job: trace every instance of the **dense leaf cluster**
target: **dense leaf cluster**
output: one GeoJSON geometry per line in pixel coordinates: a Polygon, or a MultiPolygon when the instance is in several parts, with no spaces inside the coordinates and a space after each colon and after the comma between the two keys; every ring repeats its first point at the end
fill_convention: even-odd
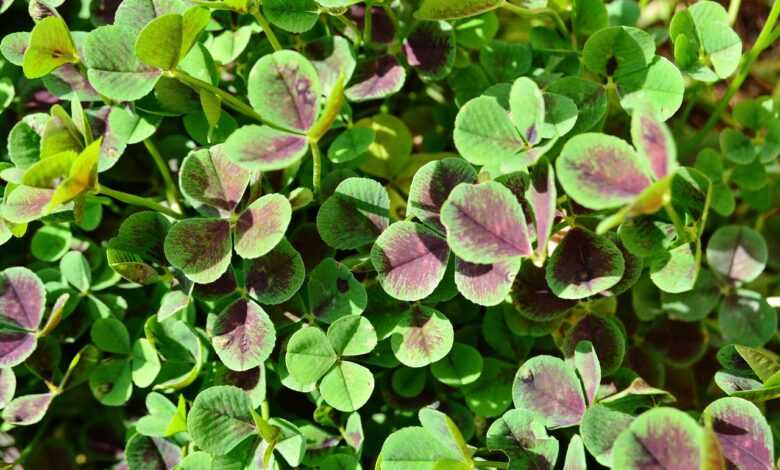
{"type": "Polygon", "coordinates": [[[766,20],[745,42],[738,32],[740,0],[728,6],[705,0],[686,5],[660,0],[364,0],[28,0],[0,0],[4,35],[0,44],[0,134],[6,145],[0,157],[0,459],[7,468],[170,470],[321,468],[327,470],[562,469],[771,470],[775,465],[775,437],[780,430],[780,340],[776,307],[780,306],[780,106],[776,67],[760,68],[763,53],[780,37],[780,2],[759,7],[766,20]],[[771,84],[767,97],[754,92],[752,81],[771,84]]]}

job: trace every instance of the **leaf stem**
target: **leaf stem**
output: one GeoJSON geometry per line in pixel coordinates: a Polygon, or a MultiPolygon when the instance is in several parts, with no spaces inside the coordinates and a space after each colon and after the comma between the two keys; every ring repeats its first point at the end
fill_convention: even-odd
{"type": "Polygon", "coordinates": [[[373,14],[373,5],[369,0],[365,5],[363,38],[366,44],[370,44],[372,42],[373,14]]]}
{"type": "Polygon", "coordinates": [[[740,9],[741,5],[741,0],[730,0],[728,10],[728,14],[729,24],[734,25],[740,9]]]}
{"type": "Polygon", "coordinates": [[[507,1],[500,6],[520,16],[529,17],[533,17],[540,14],[546,15],[551,17],[560,33],[565,37],[569,37],[570,33],[567,27],[557,12],[550,8],[528,9],[511,3],[507,1]]]}
{"type": "Polygon", "coordinates": [[[474,461],[474,468],[488,468],[505,469],[510,468],[507,462],[484,460],[486,461],[474,461]]]}
{"type": "Polygon", "coordinates": [[[699,146],[704,139],[709,134],[720,119],[721,114],[724,112],[728,105],[750,73],[751,68],[757,59],[759,55],[777,39],[780,28],[776,33],[774,29],[780,14],[780,1],[775,1],[768,15],[765,23],[758,37],[749,52],[742,57],[737,73],[730,83],[725,95],[721,98],[716,107],[705,124],[689,142],[687,146],[683,149],[683,154],[689,153],[693,149],[699,146]]]}
{"type": "Polygon", "coordinates": [[[163,179],[165,187],[166,195],[169,205],[176,210],[180,210],[180,206],[178,198],[178,191],[169,169],[162,156],[159,149],[151,138],[147,138],[143,142],[146,148],[156,165],[163,179]]]}
{"type": "Polygon", "coordinates": [[[674,208],[671,203],[672,202],[667,202],[664,206],[665,211],[674,225],[679,238],[681,242],[688,243],[688,235],[686,231],[685,226],[682,221],[679,215],[674,208]]]}
{"type": "Polygon", "coordinates": [[[138,196],[109,188],[103,185],[98,184],[95,190],[96,193],[105,195],[122,202],[132,205],[147,208],[164,214],[176,219],[180,219],[183,218],[182,214],[160,204],[152,199],[138,196]]]}
{"type": "Polygon", "coordinates": [[[362,34],[360,30],[355,23],[350,20],[342,15],[338,15],[334,17],[352,31],[355,36],[354,44],[355,48],[359,48],[363,41],[362,34]]]}
{"type": "Polygon", "coordinates": [[[313,190],[316,197],[319,197],[320,192],[321,180],[321,155],[318,143],[315,141],[310,141],[310,147],[312,155],[313,167],[313,190]]]}
{"type": "Polygon", "coordinates": [[[259,6],[255,6],[249,11],[252,15],[261,26],[273,48],[276,52],[283,50],[283,49],[270,24],[260,11],[259,6]]]}
{"type": "Polygon", "coordinates": [[[223,103],[237,112],[262,123],[263,121],[262,117],[247,104],[242,101],[228,92],[221,89],[209,83],[196,78],[180,70],[175,70],[167,73],[172,77],[178,80],[196,91],[207,90],[220,98],[223,103]]]}

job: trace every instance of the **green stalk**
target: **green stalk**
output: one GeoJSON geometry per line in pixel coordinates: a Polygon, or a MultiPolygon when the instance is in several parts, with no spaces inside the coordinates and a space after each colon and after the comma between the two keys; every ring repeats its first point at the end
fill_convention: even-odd
{"type": "Polygon", "coordinates": [[[728,105],[750,73],[750,70],[760,54],[768,47],[780,36],[780,28],[777,32],[774,29],[780,14],[780,1],[775,1],[768,15],[766,22],[753,46],[747,54],[743,56],[739,66],[737,75],[734,76],[725,94],[721,99],[705,124],[689,142],[689,143],[683,150],[682,154],[686,154],[700,145],[706,136],[710,134],[728,105]]]}
{"type": "Polygon", "coordinates": [[[124,203],[149,209],[162,213],[176,219],[181,219],[183,218],[182,214],[160,204],[152,199],[138,196],[109,188],[98,184],[94,191],[98,194],[102,194],[124,203]]]}
{"type": "Polygon", "coordinates": [[[181,208],[178,199],[178,191],[169,169],[164,160],[157,146],[151,138],[147,138],[143,142],[156,165],[163,179],[165,187],[166,195],[169,204],[174,208],[178,210],[181,208]]]}
{"type": "Polygon", "coordinates": [[[364,25],[363,37],[365,42],[369,45],[372,41],[373,6],[370,2],[366,2],[365,8],[364,25]]]}
{"type": "Polygon", "coordinates": [[[348,28],[348,29],[352,30],[355,36],[354,47],[359,48],[363,41],[362,34],[360,30],[355,23],[348,19],[343,16],[345,15],[339,15],[334,17],[348,28]]]}
{"type": "Polygon", "coordinates": [[[733,25],[735,22],[739,12],[741,4],[741,0],[730,0],[728,11],[729,25],[733,25]]]}
{"type": "Polygon", "coordinates": [[[310,147],[312,155],[313,165],[313,190],[316,197],[319,197],[321,182],[321,155],[318,143],[315,141],[310,141],[310,147]]]}
{"type": "Polygon", "coordinates": [[[558,30],[565,38],[570,36],[570,33],[566,25],[556,11],[550,8],[529,9],[512,4],[507,1],[500,6],[520,16],[529,17],[533,17],[540,14],[550,16],[553,20],[558,30]]]}
{"type": "Polygon", "coordinates": [[[270,24],[262,14],[260,11],[259,6],[256,6],[249,11],[252,15],[261,26],[273,48],[276,52],[283,50],[283,49],[270,24]]]}
{"type": "Polygon", "coordinates": [[[175,70],[167,73],[173,78],[178,80],[196,91],[205,90],[210,92],[219,97],[223,103],[237,112],[245,116],[263,123],[262,117],[256,112],[250,106],[231,94],[209,83],[196,78],[180,70],[175,70]]]}

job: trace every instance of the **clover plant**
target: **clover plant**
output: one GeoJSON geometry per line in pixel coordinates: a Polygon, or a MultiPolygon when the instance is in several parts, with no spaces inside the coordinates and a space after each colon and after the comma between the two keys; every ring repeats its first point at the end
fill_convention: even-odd
{"type": "Polygon", "coordinates": [[[0,0],[0,469],[226,470],[317,468],[328,470],[612,469],[621,470],[769,470],[780,465],[780,333],[780,92],[777,62],[780,1],[557,0],[0,0]]]}

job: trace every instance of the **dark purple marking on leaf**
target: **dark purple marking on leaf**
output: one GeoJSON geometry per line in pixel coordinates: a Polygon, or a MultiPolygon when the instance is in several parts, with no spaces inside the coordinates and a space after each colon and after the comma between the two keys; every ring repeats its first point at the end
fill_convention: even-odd
{"type": "Polygon", "coordinates": [[[141,211],[128,216],[121,225],[117,236],[110,240],[109,247],[119,250],[126,251],[139,255],[143,260],[160,264],[165,263],[164,241],[171,224],[163,215],[152,211],[141,211]]]}
{"type": "Polygon", "coordinates": [[[214,281],[222,275],[228,267],[232,250],[230,245],[231,237],[229,221],[218,219],[196,219],[185,219],[172,226],[165,240],[164,249],[166,257],[171,264],[182,270],[194,281],[200,283],[209,283],[214,281]]]}
{"type": "MultiPolygon", "coordinates": [[[[275,79],[281,80],[285,84],[284,91],[274,97],[279,107],[273,112],[285,116],[287,123],[292,124],[293,128],[304,133],[310,129],[316,120],[319,113],[317,95],[314,91],[315,85],[306,72],[301,70],[301,64],[297,61],[289,60],[277,60],[276,54],[269,55],[270,66],[275,79]]],[[[268,94],[275,92],[269,89],[268,94]]]]}
{"type": "Polygon", "coordinates": [[[97,26],[100,26],[114,23],[115,14],[122,1],[123,0],[98,0],[90,3],[90,9],[93,21],[97,21],[97,26]]]}
{"type": "Polygon", "coordinates": [[[248,392],[254,390],[261,381],[263,374],[261,367],[255,367],[244,371],[234,371],[230,370],[226,371],[222,378],[222,384],[227,385],[234,385],[248,392]]]}
{"type": "Polygon", "coordinates": [[[641,134],[641,144],[637,143],[643,148],[650,160],[650,166],[652,171],[656,178],[660,179],[667,175],[670,170],[670,158],[671,150],[667,146],[667,141],[660,123],[647,114],[642,114],[640,118],[641,134]]]}
{"type": "Polygon", "coordinates": [[[422,22],[415,29],[404,41],[403,48],[407,61],[411,66],[419,70],[425,77],[437,78],[447,74],[450,65],[454,59],[455,50],[453,41],[454,37],[451,31],[443,31],[439,22],[422,22]]]}
{"type": "Polygon", "coordinates": [[[604,236],[600,236],[583,228],[573,228],[568,232],[563,240],[554,251],[547,265],[546,272],[546,278],[551,290],[561,298],[577,299],[584,298],[610,288],[619,282],[625,271],[625,263],[621,253],[617,246],[604,236]]]}
{"type": "Polygon", "coordinates": [[[406,74],[404,67],[400,65],[393,55],[385,55],[373,60],[364,62],[358,66],[353,83],[345,92],[346,97],[351,101],[358,102],[384,98],[399,91],[405,82],[406,74]]]}
{"type": "Polygon", "coordinates": [[[524,263],[513,285],[511,293],[513,304],[518,313],[525,318],[536,321],[551,321],[563,316],[578,303],[574,300],[558,298],[549,288],[545,279],[544,269],[536,267],[530,263],[524,263]]]}
{"type": "Polygon", "coordinates": [[[220,359],[229,369],[237,371],[245,371],[261,365],[269,356],[274,346],[276,335],[271,321],[261,307],[252,301],[238,300],[229,306],[217,316],[212,329],[212,343],[220,359]]]}
{"type": "Polygon", "coordinates": [[[250,295],[257,299],[261,303],[274,305],[282,303],[288,300],[299,290],[304,280],[305,270],[301,256],[287,240],[283,239],[276,247],[266,254],[252,261],[246,275],[246,287],[250,295]]]}
{"type": "Polygon", "coordinates": [[[488,264],[473,264],[456,258],[455,267],[455,282],[460,293],[467,299],[479,305],[488,306],[498,305],[505,300],[511,289],[516,276],[520,268],[521,262],[519,258],[488,264]]]}
{"type": "Polygon", "coordinates": [[[572,356],[578,343],[582,341],[590,341],[593,345],[599,360],[603,374],[608,375],[617,370],[622,364],[626,349],[626,340],[619,320],[613,317],[591,314],[585,316],[567,332],[562,348],[565,356],[572,356]]]}
{"type": "Polygon", "coordinates": [[[51,403],[55,395],[51,393],[46,393],[42,394],[37,394],[20,396],[11,401],[3,411],[2,418],[6,423],[18,425],[29,425],[37,423],[43,418],[51,403]]]}
{"type": "Polygon", "coordinates": [[[177,466],[181,458],[181,450],[179,446],[165,439],[158,437],[150,437],[137,434],[127,443],[126,456],[128,462],[131,462],[134,468],[142,468],[146,470],[170,470],[177,466]]]}
{"type": "Polygon", "coordinates": [[[446,158],[441,160],[430,162],[421,167],[415,174],[409,192],[408,212],[418,217],[421,221],[442,233],[446,233],[445,227],[441,224],[440,217],[441,208],[451,192],[461,183],[472,183],[476,181],[477,172],[468,162],[461,158],[446,158]]]}
{"type": "Polygon", "coordinates": [[[443,277],[449,256],[449,249],[445,240],[432,231],[421,225],[406,221],[401,221],[393,224],[379,236],[371,251],[371,261],[377,271],[380,285],[392,296],[400,300],[415,301],[430,295],[443,277]]]}
{"type": "Polygon", "coordinates": [[[772,433],[761,411],[752,403],[739,398],[732,397],[722,399],[713,403],[705,409],[704,414],[712,418],[713,429],[721,446],[725,458],[729,467],[742,470],[771,470],[773,465],[772,433]]]}
{"type": "Polygon", "coordinates": [[[691,421],[691,425],[697,430],[695,422],[681,411],[667,408],[655,408],[634,421],[624,433],[618,438],[613,454],[614,468],[618,468],[625,463],[630,463],[635,468],[644,469],[686,470],[699,468],[699,439],[690,433],[691,429],[680,421],[684,417],[691,421]],[[628,449],[624,449],[621,442],[629,439],[636,444],[628,449]],[[669,415],[669,411],[676,412],[674,416],[669,415]],[[676,413],[680,413],[679,419],[676,413]]]}
{"type": "MultiPolygon", "coordinates": [[[[392,20],[387,14],[383,8],[379,7],[372,7],[372,28],[371,41],[377,43],[388,44],[392,42],[395,36],[395,28],[392,20]]],[[[363,30],[365,26],[365,6],[361,4],[351,6],[349,12],[349,16],[353,19],[360,30],[363,30]]]]}
{"type": "Polygon", "coordinates": [[[36,331],[43,315],[46,299],[46,293],[42,281],[31,271],[26,268],[18,267],[13,267],[0,272],[0,320],[13,326],[30,331],[36,331]]]}
{"type": "Polygon", "coordinates": [[[700,322],[693,322],[677,321],[670,319],[657,323],[647,332],[645,337],[648,344],[663,356],[665,362],[676,367],[688,367],[700,359],[707,349],[709,336],[700,322]]]}
{"type": "Polygon", "coordinates": [[[199,202],[216,208],[223,214],[229,214],[234,210],[242,198],[250,179],[250,172],[235,164],[228,159],[223,146],[217,145],[210,148],[194,152],[185,158],[180,171],[180,186],[185,195],[199,202]]]}
{"type": "Polygon", "coordinates": [[[215,281],[207,284],[196,284],[193,289],[193,295],[197,298],[203,300],[215,300],[235,292],[237,285],[234,273],[230,268],[226,272],[215,281]]]}

